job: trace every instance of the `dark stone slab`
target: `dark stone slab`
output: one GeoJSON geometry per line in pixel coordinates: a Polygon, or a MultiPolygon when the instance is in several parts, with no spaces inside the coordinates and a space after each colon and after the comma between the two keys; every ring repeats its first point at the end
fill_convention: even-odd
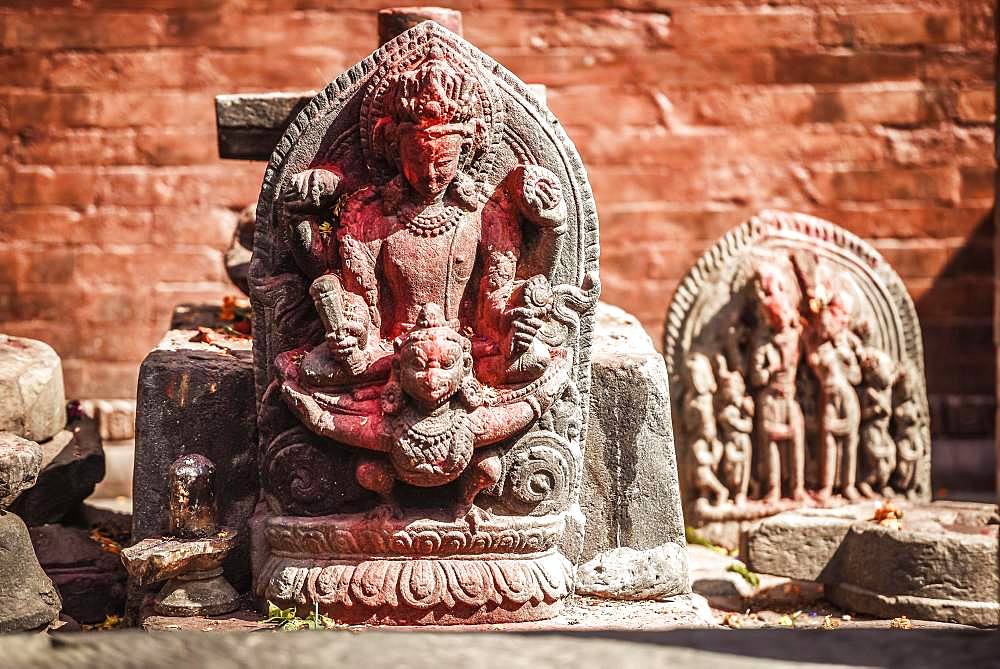
{"type": "Polygon", "coordinates": [[[64,613],[83,624],[102,623],[109,614],[122,615],[125,603],[127,575],[115,548],[107,548],[91,537],[88,530],[64,525],[50,524],[30,528],[30,536],[41,566],[53,581],[62,599],[64,613]]]}
{"type": "Polygon", "coordinates": [[[84,500],[93,493],[96,484],[103,479],[105,472],[105,459],[97,421],[86,416],[79,416],[71,419],[63,431],[41,446],[43,450],[43,467],[34,486],[21,494],[10,507],[17,514],[30,526],[58,522],[77,509],[84,500]]]}
{"type": "Polygon", "coordinates": [[[267,160],[290,122],[315,95],[315,91],[303,92],[216,95],[216,115],[218,132],[219,154],[221,158],[252,160],[267,160]]]}
{"type": "Polygon", "coordinates": [[[133,489],[133,541],[164,535],[169,528],[167,474],[171,464],[181,455],[198,453],[215,462],[219,484],[219,523],[238,530],[241,540],[225,563],[226,576],[243,592],[250,587],[247,523],[258,498],[257,453],[255,415],[255,396],[249,340],[219,336],[217,345],[190,341],[196,331],[169,331],[157,348],[148,355],[141,367],[138,392],[136,453],[133,489]]]}
{"type": "Polygon", "coordinates": [[[18,516],[10,512],[0,511],[0,633],[25,631],[42,627],[50,623],[58,617],[61,603],[59,595],[53,583],[40,566],[34,551],[27,527],[18,516]]]}

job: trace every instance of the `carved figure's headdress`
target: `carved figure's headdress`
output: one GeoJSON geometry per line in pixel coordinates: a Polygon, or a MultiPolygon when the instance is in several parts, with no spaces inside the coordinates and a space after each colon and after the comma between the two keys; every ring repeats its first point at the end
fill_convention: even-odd
{"type": "Polygon", "coordinates": [[[395,349],[399,351],[409,344],[430,339],[434,337],[443,337],[461,345],[464,352],[469,352],[471,348],[471,341],[466,337],[462,335],[449,325],[442,308],[434,303],[428,303],[422,306],[413,328],[408,332],[395,339],[395,349]]]}
{"type": "Polygon", "coordinates": [[[462,131],[462,125],[472,117],[472,99],[474,84],[468,77],[464,77],[443,58],[440,50],[435,50],[429,59],[419,68],[399,75],[396,86],[397,103],[396,116],[398,121],[407,120],[425,127],[442,124],[454,124],[456,131],[462,131]]]}
{"type": "Polygon", "coordinates": [[[465,43],[455,35],[434,34],[426,43],[406,41],[406,33],[383,47],[383,61],[370,79],[373,83],[365,94],[360,111],[360,137],[363,151],[371,174],[377,184],[401,188],[398,143],[401,128],[410,123],[427,133],[460,134],[465,141],[452,191],[467,208],[475,208],[476,201],[488,197],[486,184],[492,174],[503,133],[503,108],[489,72],[484,71],[465,43]]]}

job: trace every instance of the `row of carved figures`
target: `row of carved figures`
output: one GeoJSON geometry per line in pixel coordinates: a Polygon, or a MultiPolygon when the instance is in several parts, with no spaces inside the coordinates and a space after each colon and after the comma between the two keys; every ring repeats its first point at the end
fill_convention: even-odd
{"type": "Polygon", "coordinates": [[[769,278],[766,269],[755,277],[756,294],[749,327],[739,323],[729,328],[725,343],[688,355],[681,417],[688,451],[692,459],[690,490],[713,506],[720,506],[733,499],[740,506],[751,496],[772,504],[783,497],[802,502],[812,499],[822,503],[836,493],[849,500],[915,492],[918,464],[925,454],[925,413],[917,398],[918,373],[900,364],[888,353],[863,341],[865,326],[857,327],[837,299],[800,311],[800,304],[769,278]]]}

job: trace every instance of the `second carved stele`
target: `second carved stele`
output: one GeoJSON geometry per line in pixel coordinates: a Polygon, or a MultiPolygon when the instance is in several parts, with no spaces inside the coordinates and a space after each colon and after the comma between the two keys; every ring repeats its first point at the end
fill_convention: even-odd
{"type": "Polygon", "coordinates": [[[751,520],[801,506],[831,506],[866,498],[901,496],[923,500],[929,499],[930,439],[921,336],[914,307],[900,278],[868,243],[828,222],[799,213],[765,212],[729,232],[703,255],[682,281],[668,311],[664,346],[678,426],[678,446],[687,523],[698,526],[717,521],[751,520]]]}

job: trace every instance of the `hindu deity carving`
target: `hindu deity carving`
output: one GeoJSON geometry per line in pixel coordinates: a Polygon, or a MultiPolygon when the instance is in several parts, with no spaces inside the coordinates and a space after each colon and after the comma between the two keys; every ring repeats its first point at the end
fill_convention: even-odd
{"type": "Polygon", "coordinates": [[[701,495],[714,500],[718,505],[729,499],[729,491],[719,479],[717,473],[723,454],[723,444],[718,438],[715,414],[713,404],[713,395],[718,390],[710,361],[704,354],[694,353],[689,356],[687,366],[689,381],[683,407],[684,424],[687,430],[690,452],[693,463],[694,485],[701,495]]]}
{"type": "Polygon", "coordinates": [[[295,121],[271,159],[260,201],[250,290],[254,305],[263,477],[268,506],[258,512],[257,530],[265,547],[254,564],[256,591],[261,598],[309,608],[315,603],[340,620],[392,623],[503,622],[552,616],[570,587],[568,562],[556,551],[565,518],[576,500],[589,378],[589,331],[598,292],[596,218],[586,179],[574,149],[549,114],[516,78],[449,31],[428,21],[401,34],[320,93],[295,121]]]}
{"type": "Polygon", "coordinates": [[[719,394],[721,405],[717,410],[717,423],[723,445],[723,453],[720,468],[721,478],[731,494],[735,504],[744,504],[747,498],[751,476],[752,440],[755,406],[753,400],[746,392],[746,385],[742,374],[737,370],[729,371],[725,356],[718,356],[719,394]]]}
{"type": "Polygon", "coordinates": [[[760,461],[762,495],[765,500],[774,501],[781,497],[783,483],[788,495],[796,500],[804,498],[804,425],[802,411],[796,400],[795,378],[798,367],[802,326],[797,307],[799,299],[797,286],[793,282],[791,272],[771,260],[757,263],[753,281],[758,320],[751,339],[749,366],[751,383],[756,392],[758,450],[760,461]]]}
{"type": "Polygon", "coordinates": [[[921,406],[918,399],[921,388],[918,379],[919,372],[908,364],[898,371],[897,382],[894,388],[894,405],[892,417],[893,438],[896,448],[896,463],[893,478],[893,487],[903,492],[910,498],[917,498],[919,494],[918,481],[920,463],[929,452],[929,443],[922,428],[927,423],[926,408],[921,406]]]}
{"type": "Polygon", "coordinates": [[[929,430],[920,333],[913,306],[899,277],[869,245],[833,224],[800,214],[765,212],[727,234],[701,258],[682,283],[668,312],[664,347],[675,400],[679,404],[681,451],[690,453],[684,483],[687,519],[695,525],[748,520],[804,505],[831,506],[860,499],[903,494],[918,500],[929,496],[929,430]],[[720,387],[714,409],[705,410],[698,397],[715,391],[715,378],[720,387]],[[710,445],[716,437],[722,444],[719,457],[710,445]],[[711,482],[718,481],[726,495],[711,482]]]}

